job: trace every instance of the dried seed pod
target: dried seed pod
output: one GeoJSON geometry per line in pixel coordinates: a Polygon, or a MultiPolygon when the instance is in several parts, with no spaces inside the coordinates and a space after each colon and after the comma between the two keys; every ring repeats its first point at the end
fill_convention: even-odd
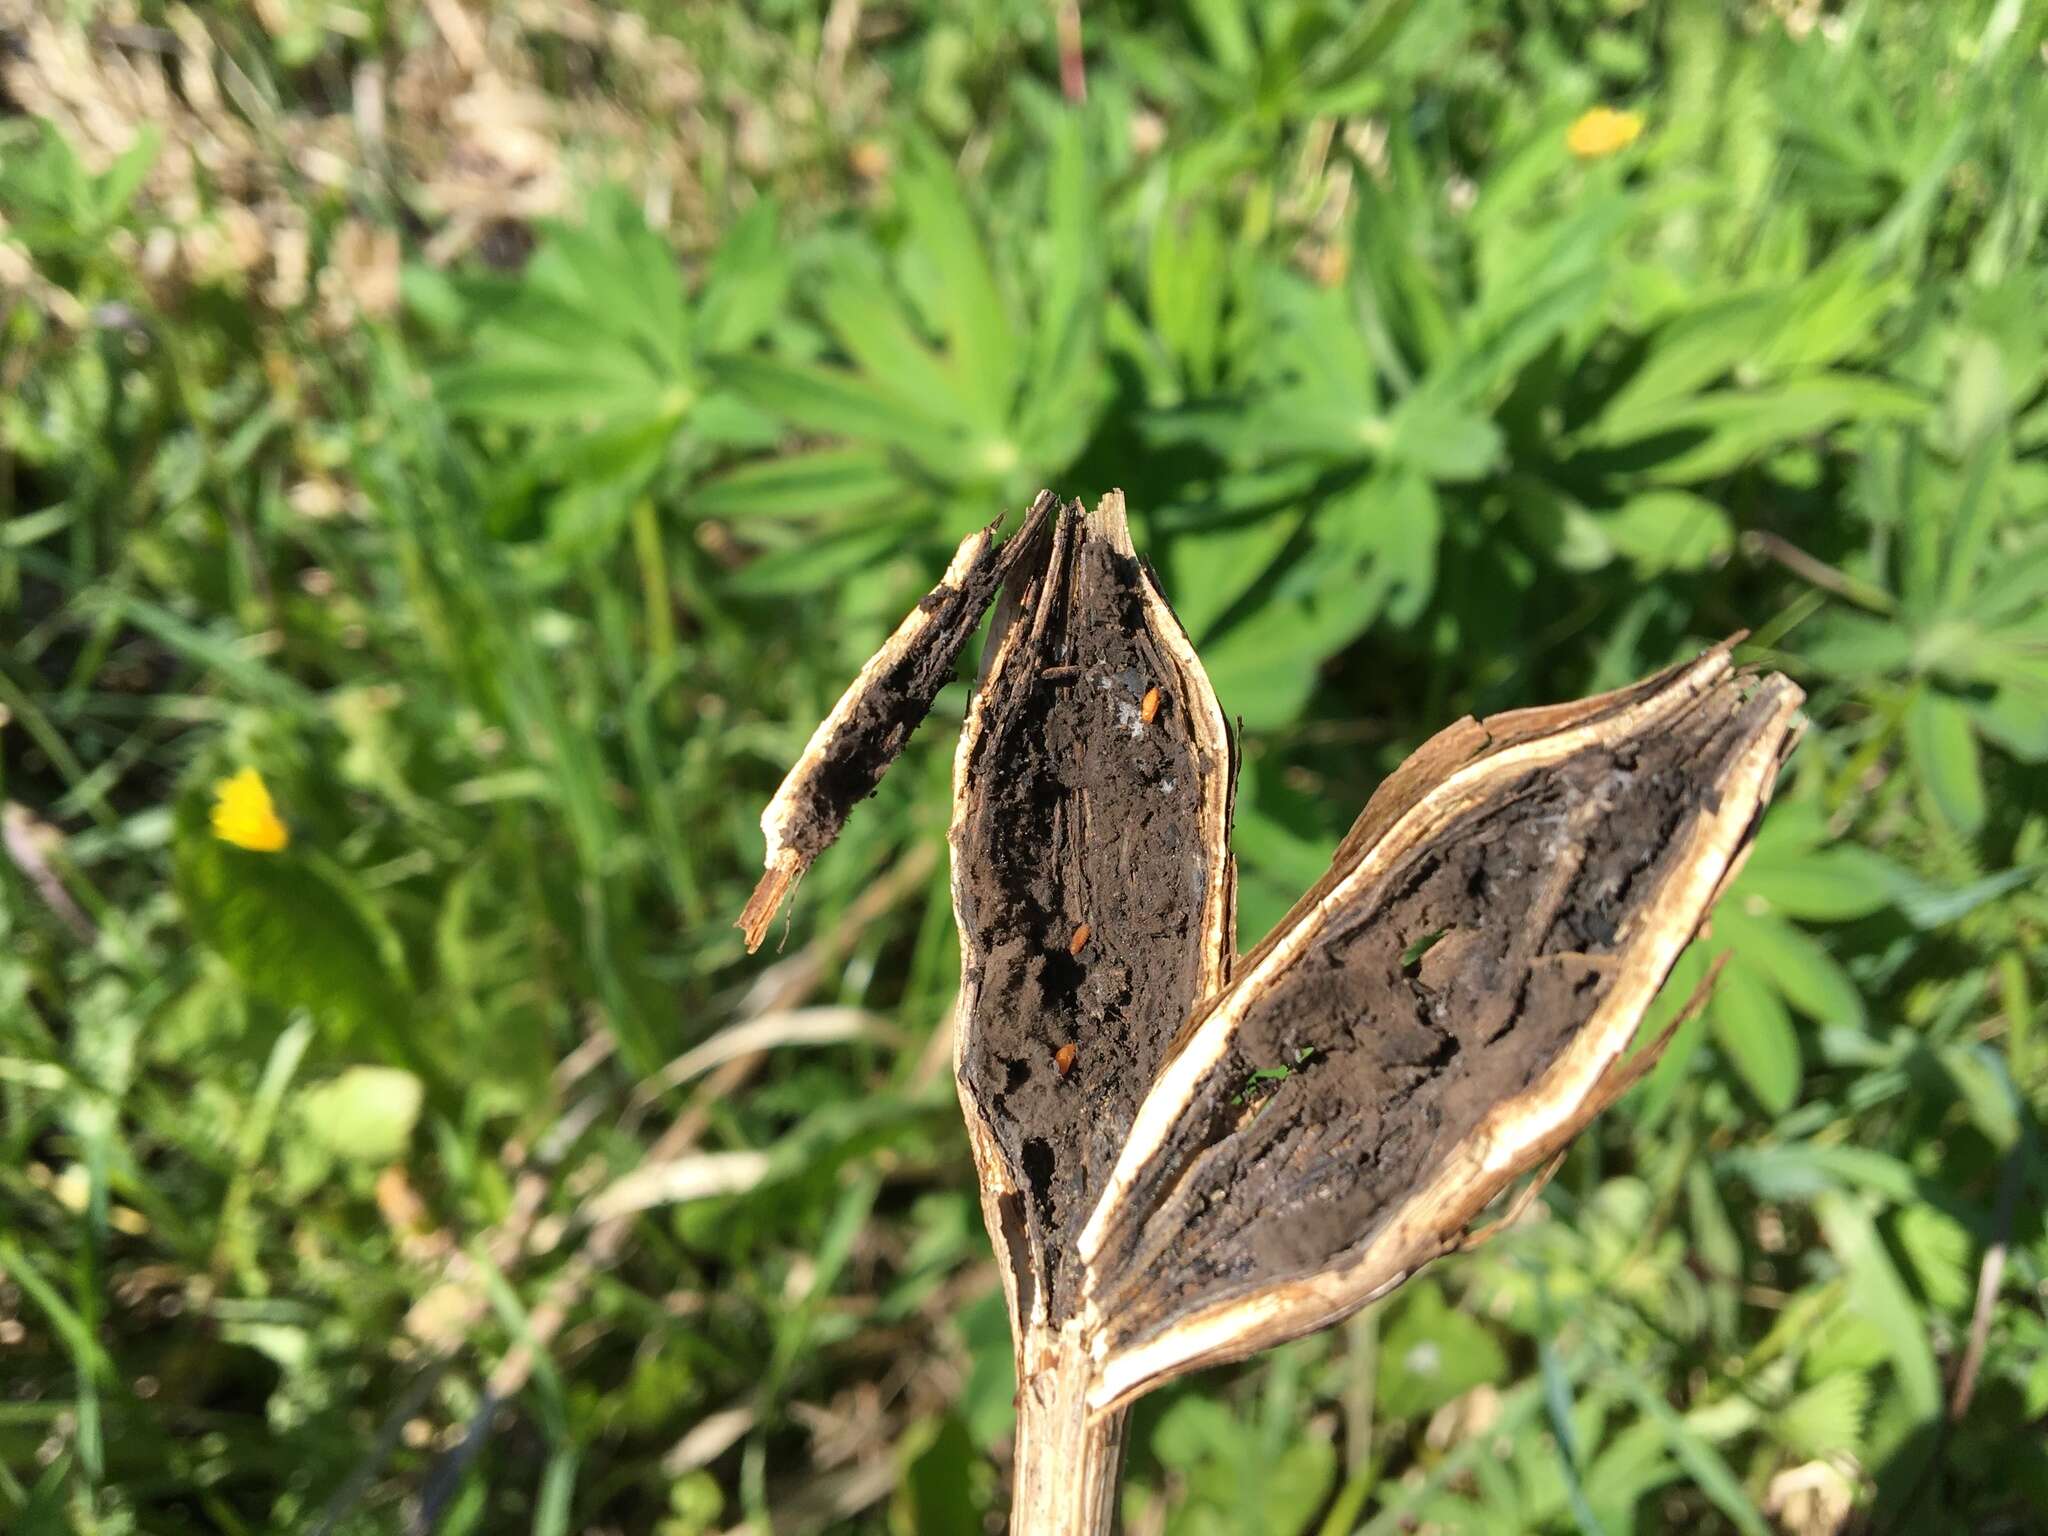
{"type": "Polygon", "coordinates": [[[892,758],[995,589],[1003,590],[955,760],[953,896],[964,956],[955,1071],[1018,1346],[1019,1409],[1012,1533],[1061,1536],[1108,1530],[1124,1406],[1153,1384],[1334,1322],[1464,1241],[1469,1221],[1519,1174],[1553,1157],[1655,1057],[1656,1045],[1627,1054],[1647,1005],[1738,866],[1800,726],[1796,686],[1739,674],[1723,645],[1690,664],[1600,698],[1456,723],[1428,742],[1379,787],[1313,888],[1251,954],[1235,962],[1235,874],[1227,845],[1236,758],[1219,706],[1179,624],[1131,545],[1119,494],[1087,513],[1042,494],[1020,534],[992,554],[986,533],[964,544],[947,580],[862,674],[769,810],[770,868],[744,922],[755,942],[782,893],[892,758]],[[1086,1082],[1067,1084],[1083,1027],[1092,1043],[1086,1082]],[[1048,937],[1085,909],[1064,947],[1048,937]]]}
{"type": "Polygon", "coordinates": [[[1234,944],[1232,878],[1227,841],[1232,758],[1225,722],[1183,632],[1131,545],[1121,497],[1112,493],[1092,514],[1072,503],[1040,531],[1042,550],[1019,559],[995,614],[984,675],[964,729],[955,771],[954,884],[965,966],[957,1064],[964,1106],[981,1154],[991,1229],[1019,1233],[1024,1247],[1010,1255],[1020,1325],[1061,1323],[1075,1312],[1081,1285],[1069,1252],[1141,1098],[1190,1006],[1223,983],[1234,944]],[[1182,698],[1207,704],[1175,712],[1175,725],[1116,751],[1079,751],[1085,743],[1114,739],[1129,698],[1122,677],[1172,677],[1182,698]],[[1103,1047],[1085,1099],[1059,1092],[1033,1068],[1083,1023],[1103,1047]],[[1047,956],[1041,936],[1077,907],[1092,912],[1060,952],[1047,956]],[[1086,658],[1083,686],[1052,689],[1034,686],[1046,669],[1071,665],[1086,658]],[[1073,963],[1088,946],[1089,966],[1073,963]]]}
{"type": "Polygon", "coordinates": [[[965,725],[955,770],[954,893],[964,959],[955,1069],[981,1179],[984,1214],[1001,1262],[1018,1348],[1020,1423],[1014,1493],[1019,1529],[1106,1529],[1121,1416],[1086,1412],[1087,1364],[1077,1316],[1083,1282],[1073,1245],[1116,1158],[1135,1111],[1192,1005],[1225,984],[1234,950],[1234,870],[1227,845],[1235,757],[1222,713],[1183,631],[1131,545],[1121,494],[1112,493],[1090,514],[1073,503],[1042,533],[1043,553],[1018,561],[996,610],[983,678],[965,725]],[[1130,688],[1145,677],[1169,679],[1182,703],[1165,727],[1129,739],[1130,688]],[[1082,1093],[1042,1071],[1045,1054],[1085,1026],[1092,1050],[1082,1093]],[[1093,913],[1089,965],[1044,946],[1042,935],[1075,909],[1093,913]],[[1045,668],[1086,662],[1078,686],[1037,687],[1045,668]]]}
{"type": "Polygon", "coordinates": [[[1602,700],[1461,724],[1417,755],[1425,767],[1374,799],[1323,881],[1240,966],[1233,987],[1202,1011],[1145,1102],[1079,1246],[1088,1277],[1084,1327],[1098,1377],[1088,1401],[1099,1412],[1196,1365],[1231,1359],[1330,1324],[1458,1244],[1470,1219],[1519,1174],[1554,1154],[1623,1086],[1624,1056],[1649,1002],[1735,868],[1796,732],[1800,691],[1779,677],[1754,683],[1733,670],[1724,646],[1689,666],[1602,700]],[[1250,1072],[1312,1050],[1249,1117],[1230,1108],[1250,1072]],[[1402,958],[1426,935],[1412,968],[1402,958]]]}

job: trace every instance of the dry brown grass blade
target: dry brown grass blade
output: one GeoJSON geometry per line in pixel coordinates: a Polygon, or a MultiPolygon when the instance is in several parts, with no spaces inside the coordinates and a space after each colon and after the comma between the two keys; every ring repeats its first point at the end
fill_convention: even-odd
{"type": "MultiPolygon", "coordinates": [[[[929,880],[936,863],[936,848],[925,843],[910,850],[855,900],[841,925],[764,971],[740,1005],[737,1031],[754,1021],[793,1014],[865,930],[929,880]]],[[[537,1362],[536,1350],[551,1346],[594,1281],[625,1256],[640,1205],[620,1198],[614,1208],[593,1208],[581,1246],[563,1266],[529,1316],[527,1334],[508,1349],[489,1374],[487,1402],[491,1409],[522,1391],[537,1362]]],[[[440,1363],[452,1358],[487,1311],[486,1291],[464,1249],[446,1240],[443,1279],[416,1306],[408,1324],[440,1363]]],[[[775,1049],[757,1034],[754,1049],[724,1057],[700,1081],[683,1112],[648,1149],[640,1168],[673,1168],[686,1159],[709,1125],[714,1106],[744,1085],[775,1049]]],[[[513,1213],[483,1239],[494,1264],[508,1271],[520,1264],[549,1182],[530,1166],[524,1149],[508,1149],[507,1164],[519,1194],[513,1213]]],[[[445,1454],[426,1478],[428,1488],[451,1487],[450,1471],[489,1431],[491,1413],[479,1413],[455,1449],[445,1454]]],[[[589,1068],[610,1052],[595,1036],[575,1051],[560,1074],[565,1088],[579,1075],[568,1067],[589,1068]]],[[[722,1172],[736,1180],[745,1168],[729,1164],[722,1172]]],[[[436,1520],[423,1517],[417,1528],[431,1531],[436,1520]]]]}

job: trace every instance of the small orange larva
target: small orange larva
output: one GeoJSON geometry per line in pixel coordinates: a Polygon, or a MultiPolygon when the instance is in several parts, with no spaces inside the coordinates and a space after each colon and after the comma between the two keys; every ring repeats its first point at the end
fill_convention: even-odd
{"type": "Polygon", "coordinates": [[[1078,1054],[1077,1046],[1070,1042],[1059,1047],[1054,1058],[1057,1071],[1062,1078],[1069,1074],[1073,1067],[1078,1054]]]}
{"type": "Polygon", "coordinates": [[[1084,921],[1077,926],[1072,936],[1068,947],[1070,956],[1078,956],[1090,939],[1092,932],[1091,925],[1084,921]]]}
{"type": "Polygon", "coordinates": [[[1142,723],[1149,725],[1156,719],[1161,702],[1161,691],[1156,685],[1148,689],[1141,702],[1140,717],[1142,723]]]}

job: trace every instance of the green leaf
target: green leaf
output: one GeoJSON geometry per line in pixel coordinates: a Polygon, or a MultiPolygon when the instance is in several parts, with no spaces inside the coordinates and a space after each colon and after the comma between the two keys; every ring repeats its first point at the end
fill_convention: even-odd
{"type": "Polygon", "coordinates": [[[1383,613],[1399,622],[1412,622],[1433,589],[1441,513],[1433,490],[1416,475],[1395,472],[1368,478],[1317,510],[1317,547],[1286,563],[1253,605],[1240,609],[1225,628],[1204,638],[1203,660],[1227,715],[1239,715],[1252,730],[1284,723],[1298,712],[1312,691],[1320,662],[1357,638],[1383,613]]]}
{"type": "Polygon", "coordinates": [[[950,163],[929,140],[913,140],[896,186],[909,217],[918,250],[935,265],[937,281],[936,309],[941,318],[955,390],[985,431],[1001,434],[1009,424],[1022,361],[989,261],[950,163]]]}
{"type": "Polygon", "coordinates": [[[1951,438],[1958,447],[1972,449],[2005,426],[2012,401],[2002,352],[1992,338],[1977,333],[1961,338],[1945,414],[1951,438]]]}
{"type": "Polygon", "coordinates": [[[1595,514],[1604,536],[1645,574],[1698,570],[1726,558],[1734,546],[1734,531],[1726,512],[1702,498],[1683,491],[1650,491],[1633,498],[1615,512],[1595,514]]]}
{"type": "Polygon", "coordinates": [[[1559,1453],[1555,1465],[1563,1480],[1568,1503],[1582,1536],[1603,1536],[1601,1525],[1588,1500],[1580,1471],[1584,1458],[1572,1412],[1572,1389],[1552,1344],[1546,1339],[1539,1342],[1539,1366],[1546,1408],[1559,1453]]]}
{"type": "Polygon", "coordinates": [[[1321,404],[1338,416],[1353,418],[1352,438],[1357,439],[1356,419],[1376,413],[1380,398],[1373,337],[1366,334],[1369,322],[1362,320],[1356,296],[1344,287],[1323,288],[1296,274],[1262,267],[1255,269],[1258,326],[1272,335],[1272,367],[1299,390],[1290,391],[1295,405],[1321,404]]]}
{"type": "Polygon", "coordinates": [[[2030,544],[2014,550],[2001,550],[2000,558],[1987,570],[1974,573],[1976,584],[1968,599],[1968,616],[1979,624],[1991,626],[2037,618],[2048,601],[2048,530],[2036,530],[2030,544]]]}
{"type": "Polygon", "coordinates": [[[1887,894],[1902,915],[1918,929],[1933,930],[1952,923],[2013,890],[2042,878],[2048,871],[2048,864],[2025,864],[1984,877],[1959,887],[1946,888],[1926,882],[1907,870],[1894,868],[1887,894]]]}
{"type": "Polygon", "coordinates": [[[1167,556],[1168,586],[1177,615],[1198,645],[1206,643],[1212,625],[1255,585],[1281,553],[1298,528],[1299,516],[1290,509],[1282,509],[1249,519],[1199,527],[1172,539],[1167,556]]]}
{"type": "Polygon", "coordinates": [[[346,1161],[370,1164],[388,1163],[402,1157],[418,1118],[424,1098],[421,1081],[410,1072],[383,1066],[356,1066],[300,1094],[297,1117],[310,1139],[328,1153],[346,1161]]]}
{"type": "Polygon", "coordinates": [[[1214,62],[1230,73],[1242,75],[1250,71],[1256,60],[1256,48],[1246,10],[1240,0],[1191,0],[1188,9],[1214,62]]]}
{"type": "Polygon", "coordinates": [[[1088,119],[1081,113],[1062,114],[1055,132],[1047,190],[1048,253],[1033,332],[1027,410],[1041,398],[1059,398],[1084,385],[1083,375],[1099,371],[1097,351],[1106,278],[1100,200],[1093,161],[1094,146],[1088,119]]]}
{"type": "Polygon", "coordinates": [[[772,199],[759,200],[728,229],[706,273],[698,299],[697,340],[704,355],[739,351],[761,337],[785,306],[790,273],[790,247],[778,232],[779,208],[772,199]]]}
{"type": "Polygon", "coordinates": [[[1988,1046],[1970,1041],[1943,1045],[1939,1054],[1943,1069],[1955,1085],[1976,1126],[1995,1147],[2004,1152],[2018,1142],[2028,1110],[2006,1070],[2004,1058],[1988,1046]]]}
{"type": "Polygon", "coordinates": [[[1605,441],[1624,441],[1643,435],[1649,425],[1703,385],[1716,381],[1760,349],[1781,318],[1781,307],[1773,294],[1743,293],[1706,303],[1667,322],[1649,341],[1641,367],[1609,398],[1597,428],[1605,441]]]}
{"type": "Polygon", "coordinates": [[[1772,984],[1794,1008],[1820,1024],[1862,1027],[1866,1018],[1861,995],[1835,958],[1813,938],[1775,917],[1752,915],[1738,900],[1724,904],[1714,918],[1718,938],[1772,984]]]}
{"type": "Polygon", "coordinates": [[[1600,1528],[1610,1533],[1637,1530],[1636,1507],[1648,1493],[1673,1481],[1681,1471],[1668,1453],[1666,1438],[1658,1426],[1644,1421],[1624,1427],[1599,1451],[1585,1473],[1585,1491],[1600,1528]]]}
{"type": "Polygon", "coordinates": [[[1335,1448],[1326,1441],[1306,1436],[1293,1439],[1272,1462],[1245,1464],[1237,1474],[1238,1506],[1242,1510],[1248,1502],[1255,1513],[1254,1536],[1303,1536],[1327,1500],[1335,1480],[1337,1468],[1335,1448]],[[1270,1478],[1254,1500],[1246,1500],[1246,1490],[1260,1477],[1270,1478]]]}
{"type": "Polygon", "coordinates": [[[572,1515],[574,1492],[580,1456],[575,1446],[561,1446],[552,1451],[544,1467],[536,1500],[533,1536],[566,1536],[572,1515]]]}
{"type": "Polygon", "coordinates": [[[1238,1425],[1226,1407],[1213,1399],[1189,1395],[1176,1398],[1159,1418],[1152,1432],[1150,1451],[1164,1465],[1184,1472],[1192,1470],[1204,1461],[1227,1453],[1238,1437],[1238,1425]]]}
{"type": "Polygon", "coordinates": [[[1743,1250],[1714,1175],[1705,1161],[1695,1161],[1686,1169],[1685,1186],[1694,1242],[1700,1256],[1718,1276],[1734,1279],[1741,1273],[1743,1250]]]}
{"type": "Polygon", "coordinates": [[[688,313],[679,270],[666,240],[649,226],[635,199],[622,186],[607,183],[591,193],[582,224],[554,222],[544,226],[544,238],[521,276],[521,305],[552,306],[580,321],[587,339],[602,335],[637,347],[664,374],[680,373],[689,363],[688,313]]]}
{"type": "Polygon", "coordinates": [[[1388,75],[1377,67],[1417,7],[1417,0],[1374,0],[1354,7],[1343,29],[1316,50],[1303,72],[1304,82],[1312,93],[1313,111],[1319,115],[1346,115],[1368,110],[1386,90],[1388,75]]]}
{"type": "Polygon", "coordinates": [[[1783,1114],[1797,1099],[1802,1071],[1798,1038],[1790,1016],[1777,992],[1738,956],[1724,970],[1708,1009],[1717,1043],[1760,1103],[1772,1114],[1783,1114]]]}
{"type": "Polygon", "coordinates": [[[943,1536],[980,1529],[988,1511],[975,1496],[973,1476],[980,1459],[959,1417],[949,1416],[915,1426],[898,1441],[897,1454],[900,1469],[895,1494],[889,1510],[889,1528],[893,1536],[943,1536]]]}
{"type": "Polygon", "coordinates": [[[1905,725],[1906,752],[1918,779],[1942,819],[1958,833],[1970,837],[1982,829],[1988,810],[1978,750],[1968,713],[1959,703],[1931,688],[1922,687],[1908,708],[1905,725]]]}
{"type": "MultiPolygon", "coordinates": [[[[1678,1026],[1665,1051],[1633,1094],[1638,1122],[1647,1128],[1659,1124],[1672,1107],[1710,1028],[1707,1009],[1700,1009],[1678,1026]]],[[[1638,1040],[1652,1040],[1670,1024],[1704,978],[1710,957],[1706,945],[1694,944],[1682,954],[1653,1003],[1638,1033],[1638,1040]]]]}
{"type": "Polygon", "coordinates": [[[97,206],[93,211],[100,226],[112,226],[127,212],[131,201],[157,159],[162,143],[162,132],[156,124],[146,123],[139,128],[130,146],[120,154],[98,179],[95,188],[97,206]]]}
{"type": "Polygon", "coordinates": [[[725,358],[712,365],[717,376],[747,399],[798,428],[903,449],[934,470],[951,478],[972,478],[982,467],[973,461],[968,445],[958,430],[916,410],[858,375],[841,369],[753,356],[725,358]]]}
{"type": "Polygon", "coordinates": [[[1504,438],[1492,421],[1449,398],[1444,393],[1425,387],[1404,398],[1388,421],[1387,455],[1429,479],[1456,482],[1480,479],[1493,470],[1504,449],[1504,438]]]}
{"type": "Polygon", "coordinates": [[[1381,1411],[1391,1418],[1408,1418],[1427,1414],[1478,1385],[1503,1381],[1508,1373],[1507,1357],[1492,1333],[1473,1317],[1448,1306],[1438,1285],[1426,1280],[1413,1283],[1401,1293],[1393,1319],[1381,1335],[1377,1400],[1381,1411]]]}
{"type": "Polygon", "coordinates": [[[203,793],[192,793],[183,798],[173,853],[176,885],[193,932],[225,960],[251,994],[281,1008],[303,1007],[337,1037],[368,1029],[388,1039],[410,1012],[400,943],[375,906],[342,868],[297,846],[280,853],[256,853],[232,846],[211,835],[203,793]]]}
{"type": "MultiPolygon", "coordinates": [[[[1864,1316],[1844,1305],[1829,1309],[1829,1314],[1806,1335],[1807,1343],[1800,1370],[1812,1379],[1847,1371],[1870,1371],[1884,1365],[1890,1357],[1890,1344],[1883,1330],[1864,1316]]],[[[1826,1297],[1832,1292],[1809,1292],[1804,1294],[1826,1297]]]]}
{"type": "Polygon", "coordinates": [[[1147,266],[1146,314],[1158,336],[1180,363],[1185,375],[1196,390],[1206,392],[1216,384],[1223,305],[1227,289],[1224,279],[1224,240],[1218,220],[1208,204],[1168,209],[1153,224],[1147,266]]]}
{"type": "Polygon", "coordinates": [[[1633,1365],[1615,1361],[1613,1377],[1663,1435],[1671,1451],[1702,1493],[1746,1536],[1770,1536],[1770,1530],[1723,1456],[1699,1430],[1673,1410],[1659,1393],[1644,1383],[1633,1365]]]}
{"type": "Polygon", "coordinates": [[[1016,1418],[1016,1380],[1014,1358],[1006,1305],[1000,1290],[992,1290],[957,1311],[956,1319],[971,1362],[959,1407],[972,1441],[984,1453],[999,1445],[1009,1444],[1016,1418]]]}
{"type": "Polygon", "coordinates": [[[1953,1216],[1929,1203],[1914,1203],[1898,1210],[1893,1229],[1922,1292],[1936,1309],[1959,1315],[1974,1297],[1977,1255],[1975,1243],[1966,1227],[1953,1216]]]}
{"type": "Polygon", "coordinates": [[[1997,483],[2004,460],[2002,442],[1997,440],[1977,442],[1968,457],[1962,486],[1946,523],[1943,577],[1939,597],[1939,610],[1943,615],[1962,616],[1971,612],[1971,589],[1982,573],[1983,555],[1994,530],[1994,514],[2002,502],[1997,483]]]}
{"type": "Polygon", "coordinates": [[[1442,509],[1436,493],[1428,482],[1416,474],[1387,472],[1368,479],[1352,495],[1325,509],[1317,525],[1320,541],[1347,564],[1358,561],[1363,567],[1365,590],[1375,602],[1384,602],[1388,621],[1404,627],[1419,620],[1435,588],[1438,550],[1442,534],[1442,509]]]}
{"type": "Polygon", "coordinates": [[[1914,1418],[1931,1422],[1940,1412],[1940,1381],[1925,1325],[1863,1204],[1855,1197],[1829,1192],[1818,1196],[1813,1205],[1829,1245],[1848,1278],[1850,1307],[1884,1335],[1893,1365],[1897,1389],[1914,1418]]]}
{"type": "Polygon", "coordinates": [[[1226,716],[1239,718],[1252,731],[1267,729],[1293,720],[1313,692],[1315,658],[1347,642],[1369,625],[1378,612],[1343,608],[1335,604],[1317,601],[1306,603],[1269,602],[1209,640],[1203,652],[1204,665],[1226,716]]]}
{"type": "Polygon", "coordinates": [[[1896,868],[1880,855],[1854,844],[1781,854],[1760,842],[1738,880],[1736,900],[1753,895],[1775,910],[1806,921],[1842,921],[1871,915],[1888,904],[1896,868]]]}
{"type": "Polygon", "coordinates": [[[1424,383],[1424,391],[1440,391],[1446,400],[1466,405],[1482,405],[1551,343],[1595,312],[1603,295],[1608,274],[1598,255],[1605,234],[1618,225],[1624,206],[1617,200],[1604,200],[1556,232],[1564,247],[1530,253],[1537,282],[1547,283],[1530,297],[1528,277],[1504,290],[1510,304],[1505,313],[1484,313],[1476,334],[1451,363],[1424,383]],[[1562,275],[1553,275],[1554,267],[1563,267],[1562,275]]]}
{"type": "Polygon", "coordinates": [[[904,481],[885,451],[870,446],[819,450],[743,464],[696,487],[685,505],[692,516],[734,519],[811,519],[873,507],[905,492],[904,481]]]}
{"type": "Polygon", "coordinates": [[[1990,700],[1971,704],[1974,726],[1988,741],[2025,763],[2048,762],[2048,686],[2030,681],[1999,688],[1990,700]]]}
{"type": "Polygon", "coordinates": [[[1759,368],[1774,374],[1827,366],[1852,353],[1868,349],[1875,330],[1885,312],[1905,299],[1909,284],[1903,273],[1880,272],[1881,266],[1866,249],[1854,243],[1782,294],[1759,356],[1759,368]]]}
{"type": "Polygon", "coordinates": [[[1616,546],[1608,534],[1606,517],[1588,510],[1577,499],[1536,476],[1518,475],[1511,480],[1507,496],[1509,513],[1528,540],[1529,546],[1548,562],[1570,573],[1599,570],[1614,561],[1616,546]]]}
{"type": "Polygon", "coordinates": [[[1871,1396],[1870,1381],[1861,1373],[1845,1372],[1824,1378],[1794,1397],[1771,1417],[1772,1434],[1794,1455],[1809,1459],[1859,1451],[1871,1396]]]}
{"type": "Polygon", "coordinates": [[[851,528],[843,532],[809,538],[755,559],[739,570],[729,583],[731,590],[751,596],[814,591],[866,568],[904,545],[904,532],[898,525],[851,528]]]}
{"type": "Polygon", "coordinates": [[[872,388],[899,400],[910,413],[959,427],[965,433],[973,431],[981,417],[970,399],[959,391],[952,368],[917,332],[900,305],[880,283],[878,273],[842,274],[823,283],[816,299],[825,322],[872,388]]]}
{"type": "Polygon", "coordinates": [[[70,1355],[75,1370],[82,1377],[110,1379],[115,1375],[112,1361],[86,1321],[8,1233],[0,1232],[0,1271],[44,1312],[60,1346],[70,1355]]]}
{"type": "Polygon", "coordinates": [[[2026,1420],[2032,1422],[2048,1411],[2048,1348],[2043,1348],[2037,1341],[2033,1363],[2026,1373],[2023,1389],[2023,1413],[2026,1420]]]}
{"type": "Polygon", "coordinates": [[[1926,1190],[1910,1166],[1894,1156],[1874,1149],[1803,1142],[1734,1150],[1717,1160],[1717,1167],[1746,1181],[1763,1198],[1773,1200],[1807,1200],[1824,1190],[1845,1187],[1867,1190],[1895,1203],[1925,1199],[1926,1190]]]}
{"type": "Polygon", "coordinates": [[[1262,1444],[1263,1438],[1216,1401],[1192,1395],[1177,1398],[1158,1418],[1149,1447],[1162,1465],[1172,1468],[1187,1484],[1178,1529],[1204,1536],[1300,1536],[1328,1497],[1337,1472],[1334,1451],[1327,1441],[1310,1436],[1290,1436],[1285,1448],[1270,1454],[1262,1444]]]}
{"type": "Polygon", "coordinates": [[[1732,471],[1771,448],[1800,441],[1843,421],[1913,420],[1925,414],[1928,405],[1922,396],[1889,382],[1858,375],[1830,373],[1748,391],[1734,390],[1714,392],[1630,422],[1625,434],[1602,423],[1601,442],[1669,445],[1666,455],[1644,469],[1651,478],[1667,483],[1708,479],[1732,471]]]}
{"type": "Polygon", "coordinates": [[[578,364],[559,359],[525,362],[504,358],[451,368],[438,376],[438,392],[445,407],[453,415],[522,426],[592,425],[606,417],[641,408],[660,393],[661,381],[641,369],[633,359],[599,353],[578,364]]]}
{"type": "Polygon", "coordinates": [[[1803,639],[1802,652],[1809,663],[1827,673],[1854,679],[1875,678],[1907,669],[1914,661],[1914,638],[1901,624],[1853,614],[1831,613],[1817,618],[1803,639]]]}

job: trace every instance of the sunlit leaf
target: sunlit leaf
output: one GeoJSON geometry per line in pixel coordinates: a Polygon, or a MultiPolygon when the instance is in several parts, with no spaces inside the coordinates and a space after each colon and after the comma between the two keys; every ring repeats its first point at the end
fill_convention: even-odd
{"type": "Polygon", "coordinates": [[[1381,1334],[1378,1402],[1381,1411],[1397,1419],[1427,1413],[1483,1382],[1500,1381],[1506,1374],[1507,1359],[1498,1342],[1481,1323],[1448,1306],[1436,1285],[1425,1282],[1408,1289],[1381,1334]]]}
{"type": "Polygon", "coordinates": [[[1829,1245],[1848,1277],[1852,1307],[1881,1331],[1888,1344],[1895,1373],[1895,1385],[1912,1413],[1930,1420],[1940,1409],[1940,1382],[1924,1324],[1865,1209],[1854,1196],[1826,1192],[1816,1199],[1815,1208],[1829,1245]]]}
{"type": "Polygon", "coordinates": [[[1968,837],[1981,829],[1988,811],[1978,748],[1967,712],[1946,696],[1931,689],[1922,689],[1907,712],[1905,739],[1915,772],[1943,819],[1956,831],[1968,837]]]}
{"type": "Polygon", "coordinates": [[[402,1156],[423,1103],[423,1085],[412,1073],[388,1067],[356,1066],[300,1093],[296,1111],[308,1137],[331,1154],[346,1161],[381,1164],[402,1156]]]}
{"type": "Polygon", "coordinates": [[[1708,1009],[1716,1041],[1743,1081],[1769,1113],[1782,1113],[1792,1105],[1798,1094],[1802,1072],[1799,1042],[1790,1016],[1778,994],[1744,964],[1732,964],[1723,973],[1708,1009]]]}
{"type": "Polygon", "coordinates": [[[1774,1434],[1794,1455],[1804,1458],[1823,1457],[1841,1452],[1854,1452],[1859,1448],[1872,1391],[1867,1377],[1852,1371],[1827,1377],[1804,1390],[1774,1413],[1772,1424],[1774,1434]]]}

